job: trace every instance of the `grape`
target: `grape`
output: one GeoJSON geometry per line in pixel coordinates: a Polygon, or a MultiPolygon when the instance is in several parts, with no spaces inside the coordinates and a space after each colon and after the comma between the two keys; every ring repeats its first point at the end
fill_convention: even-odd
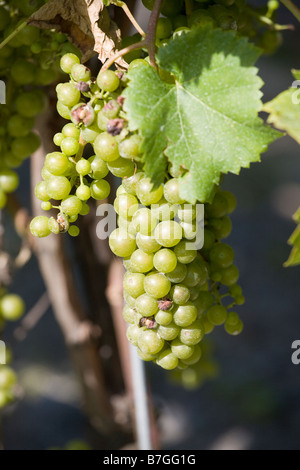
{"type": "Polygon", "coordinates": [[[52,204],[50,202],[46,202],[44,200],[41,204],[41,209],[45,211],[48,211],[52,209],[52,204]]]}
{"type": "Polygon", "coordinates": [[[73,137],[67,137],[65,138],[64,138],[61,144],[61,149],[64,154],[68,156],[76,155],[78,153],[80,146],[78,140],[73,137]]]}
{"type": "Polygon", "coordinates": [[[199,343],[203,338],[205,334],[205,331],[204,326],[201,320],[197,320],[189,326],[181,329],[180,333],[179,338],[182,343],[187,345],[189,346],[193,346],[199,343]]]}
{"type": "Polygon", "coordinates": [[[11,388],[17,383],[17,379],[16,375],[13,370],[9,367],[5,366],[1,366],[0,369],[0,389],[7,389],[11,388]]]}
{"type": "Polygon", "coordinates": [[[18,174],[11,170],[0,170],[0,184],[1,190],[5,192],[6,193],[10,193],[16,190],[19,184],[19,179],[18,174]]]}
{"type": "Polygon", "coordinates": [[[147,294],[157,299],[162,298],[164,298],[169,293],[171,286],[171,282],[161,273],[149,273],[145,278],[144,283],[144,287],[147,294]]]}
{"type": "Polygon", "coordinates": [[[224,327],[226,332],[231,335],[235,336],[240,334],[243,330],[244,326],[242,321],[239,318],[238,321],[234,324],[228,323],[226,319],[226,321],[224,327]]]}
{"type": "Polygon", "coordinates": [[[120,157],[119,153],[118,144],[115,138],[107,133],[104,132],[97,137],[94,142],[93,147],[94,145],[94,150],[97,156],[101,158],[107,162],[112,162],[120,157]]]}
{"type": "Polygon", "coordinates": [[[159,353],[162,349],[164,345],[164,340],[159,337],[155,331],[151,330],[140,330],[138,337],[138,346],[141,351],[145,353],[154,354],[155,354],[159,353]]]}
{"type": "Polygon", "coordinates": [[[167,201],[168,202],[172,204],[183,204],[184,200],[180,197],[179,190],[179,183],[178,179],[174,178],[173,178],[166,183],[164,187],[164,196],[167,201]]]}
{"type": "Polygon", "coordinates": [[[135,308],[136,300],[136,299],[128,294],[129,293],[124,292],[124,298],[126,305],[127,303],[130,308],[135,308]]]}
{"type": "Polygon", "coordinates": [[[92,168],[91,165],[90,161],[87,160],[83,158],[81,158],[76,164],[76,169],[77,173],[83,176],[84,176],[90,173],[92,168]]]}
{"type": "Polygon", "coordinates": [[[71,75],[74,80],[78,82],[82,81],[87,82],[90,80],[91,80],[91,71],[86,67],[82,64],[75,63],[72,67],[71,71],[71,75]]]}
{"type": "Polygon", "coordinates": [[[62,153],[58,152],[54,152],[47,155],[46,154],[45,165],[46,169],[53,175],[58,176],[60,176],[64,174],[67,170],[69,165],[69,161],[67,157],[62,153]]]}
{"type": "Polygon", "coordinates": [[[132,176],[134,174],[135,168],[134,164],[132,162],[120,157],[112,162],[108,162],[108,167],[110,172],[115,176],[122,178],[128,175],[128,177],[132,176]]]}
{"type": "Polygon", "coordinates": [[[213,300],[212,294],[210,292],[202,291],[201,291],[198,296],[194,303],[197,309],[198,313],[198,315],[201,315],[205,312],[212,306],[214,301],[213,300]]]}
{"type": "Polygon", "coordinates": [[[79,235],[80,231],[79,227],[78,227],[74,225],[70,227],[68,231],[69,235],[73,237],[77,237],[79,235]]]}
{"type": "Polygon", "coordinates": [[[130,257],[136,248],[136,240],[125,231],[120,229],[115,229],[112,233],[109,238],[109,245],[111,249],[114,254],[120,257],[126,258],[130,257]]]}
{"type": "Polygon", "coordinates": [[[221,281],[223,285],[230,286],[236,284],[239,278],[239,272],[238,268],[234,265],[232,265],[228,267],[221,270],[220,269],[221,277],[221,281]]]}
{"type": "Polygon", "coordinates": [[[183,264],[179,262],[177,262],[177,265],[175,269],[169,273],[167,273],[167,276],[170,281],[174,283],[181,283],[185,278],[187,274],[187,267],[183,264]]]}
{"type": "Polygon", "coordinates": [[[136,310],[132,308],[127,305],[124,306],[122,314],[125,321],[130,324],[135,324],[136,310]]]}
{"type": "Polygon", "coordinates": [[[227,316],[227,312],[226,308],[221,305],[215,305],[211,307],[210,307],[207,313],[207,317],[210,322],[214,325],[222,325],[226,320],[227,316]]]}
{"type": "Polygon", "coordinates": [[[90,187],[91,195],[94,199],[98,200],[102,200],[106,199],[109,195],[111,190],[110,184],[105,180],[101,179],[103,180],[97,180],[93,181],[90,187]]]}
{"type": "Polygon", "coordinates": [[[73,123],[69,123],[65,125],[62,130],[62,133],[65,139],[67,137],[72,137],[77,140],[79,140],[80,136],[80,129],[78,129],[73,123]]]}
{"type": "Polygon", "coordinates": [[[60,200],[65,199],[69,194],[71,190],[71,185],[69,181],[66,177],[62,176],[54,176],[49,178],[47,182],[47,192],[51,199],[60,200]]]}
{"type": "Polygon", "coordinates": [[[16,114],[12,116],[8,120],[7,124],[7,128],[9,135],[16,138],[19,137],[25,137],[30,131],[33,128],[34,124],[34,119],[32,118],[24,118],[26,117],[19,115],[21,114],[16,114]]]}
{"type": "Polygon", "coordinates": [[[97,78],[97,85],[98,85],[100,89],[105,90],[103,91],[113,92],[119,87],[120,81],[116,74],[113,71],[107,70],[108,71],[100,72],[97,78]]]}
{"type": "Polygon", "coordinates": [[[183,363],[190,366],[191,365],[196,364],[200,359],[202,355],[202,350],[201,348],[198,344],[194,346],[194,350],[193,353],[189,358],[182,360],[183,363]]]}
{"type": "Polygon", "coordinates": [[[144,252],[140,249],[138,249],[132,254],[130,259],[131,265],[135,272],[142,273],[146,273],[152,270],[153,268],[153,254],[149,254],[144,252]]]}
{"type": "Polygon", "coordinates": [[[30,230],[32,234],[36,237],[41,238],[47,237],[51,232],[48,226],[48,217],[42,216],[38,216],[33,219],[30,224],[30,230]]]}
{"type": "Polygon", "coordinates": [[[144,281],[145,277],[143,274],[139,273],[133,273],[127,272],[124,277],[123,285],[124,289],[125,293],[126,292],[133,297],[136,298],[140,296],[144,293],[145,293],[144,285],[144,281]]]}
{"type": "Polygon", "coordinates": [[[63,72],[70,74],[73,66],[76,64],[80,64],[80,59],[75,54],[71,53],[68,53],[63,55],[60,61],[60,66],[63,72]]]}
{"type": "Polygon", "coordinates": [[[172,288],[170,292],[170,298],[178,305],[184,305],[189,301],[190,297],[190,292],[188,288],[183,284],[177,284],[172,287],[172,288]]]}
{"type": "Polygon", "coordinates": [[[221,243],[217,243],[211,250],[209,254],[210,259],[212,263],[220,267],[221,268],[225,268],[229,266],[233,263],[234,259],[234,252],[232,248],[228,245],[221,243]]]}
{"type": "Polygon", "coordinates": [[[172,23],[170,19],[168,18],[159,18],[157,22],[156,35],[156,39],[164,39],[170,37],[172,32],[172,23]]]}
{"type": "Polygon", "coordinates": [[[70,119],[70,108],[64,105],[62,102],[58,101],[57,104],[57,110],[59,115],[65,119],[70,119]]]}
{"type": "Polygon", "coordinates": [[[173,272],[177,265],[177,258],[175,254],[172,250],[168,249],[160,249],[154,256],[153,260],[154,266],[157,270],[162,272],[164,273],[168,273],[173,272]]]}
{"type": "MultiPolygon", "coordinates": [[[[156,252],[161,249],[161,247],[152,236],[150,236],[144,235],[139,232],[136,236],[136,240],[138,247],[139,248],[146,253],[151,254],[156,252]]],[[[154,259],[153,257],[153,261],[154,263],[154,259]]]]}
{"type": "Polygon", "coordinates": [[[79,90],[71,83],[62,83],[64,84],[59,84],[56,89],[58,101],[60,101],[64,106],[71,107],[75,106],[80,100],[81,95],[79,90]]]}
{"type": "Polygon", "coordinates": [[[171,341],[175,339],[179,335],[180,329],[181,328],[174,323],[175,322],[171,322],[167,325],[159,325],[157,331],[158,335],[163,339],[167,341],[171,341]]]}
{"type": "Polygon", "coordinates": [[[160,354],[156,361],[157,364],[164,369],[169,370],[175,369],[177,367],[178,363],[178,358],[172,353],[171,349],[166,349],[168,350],[165,350],[161,353],[160,354]]]}
{"type": "Polygon", "coordinates": [[[137,311],[137,312],[146,317],[149,317],[155,315],[158,311],[158,304],[157,300],[153,298],[153,297],[145,293],[138,297],[135,302],[135,307],[137,311]]]}
{"type": "Polygon", "coordinates": [[[207,279],[208,275],[206,266],[204,262],[200,262],[199,260],[195,260],[187,266],[187,274],[184,281],[185,285],[189,287],[193,287],[200,284],[201,285],[205,283],[207,279]]]}
{"type": "Polygon", "coordinates": [[[161,245],[165,247],[173,247],[179,243],[182,238],[182,229],[178,223],[174,221],[164,221],[159,223],[154,232],[155,240],[161,245]]]}
{"type": "Polygon", "coordinates": [[[135,325],[130,325],[127,330],[126,334],[127,338],[131,344],[132,343],[135,346],[139,345],[138,344],[138,339],[140,331],[139,327],[135,325]]]}
{"type": "Polygon", "coordinates": [[[171,343],[171,348],[172,352],[178,359],[185,360],[189,358],[193,355],[194,350],[193,346],[186,345],[181,342],[179,338],[175,338],[171,343]]]}
{"type": "MultiPolygon", "coordinates": [[[[91,191],[89,186],[82,184],[77,188],[76,193],[77,198],[78,198],[82,201],[87,201],[91,196],[91,191]]],[[[81,212],[80,210],[79,213],[81,212]]],[[[82,207],[81,208],[82,210],[82,207]]]]}
{"type": "Polygon", "coordinates": [[[164,311],[160,310],[156,313],[155,317],[155,321],[160,325],[166,326],[166,325],[170,324],[173,318],[173,316],[171,312],[169,311],[164,311]]]}
{"type": "Polygon", "coordinates": [[[172,204],[170,204],[166,201],[164,197],[156,204],[151,205],[151,211],[154,217],[160,221],[167,221],[174,218],[177,212],[177,206],[172,204]]]}
{"type": "Polygon", "coordinates": [[[141,142],[141,137],[135,134],[122,141],[119,146],[121,158],[122,157],[126,159],[133,159],[137,158],[140,154],[141,142]]]}
{"type": "Polygon", "coordinates": [[[179,262],[183,264],[188,264],[190,263],[196,258],[197,254],[197,250],[191,248],[189,245],[191,245],[191,242],[189,242],[182,240],[184,241],[179,242],[177,246],[175,246],[174,251],[175,255],[176,255],[179,262]]]}
{"type": "Polygon", "coordinates": [[[70,196],[68,197],[62,201],[61,206],[63,213],[69,216],[74,216],[79,214],[82,208],[82,203],[80,199],[76,196],[70,196]]]}
{"type": "Polygon", "coordinates": [[[137,184],[136,188],[136,192],[137,196],[143,205],[148,206],[148,205],[155,204],[159,202],[163,195],[163,186],[160,186],[156,189],[154,189],[153,185],[150,180],[151,179],[146,178],[142,178],[137,184]]]}
{"type": "Polygon", "coordinates": [[[38,183],[35,188],[35,196],[40,200],[45,202],[49,201],[50,197],[48,196],[47,189],[47,184],[45,181],[41,181],[43,182],[38,183]]]}
{"type": "Polygon", "coordinates": [[[122,194],[115,199],[114,206],[115,210],[117,214],[126,219],[131,217],[135,214],[138,209],[138,201],[133,195],[127,194],[122,194]]]}
{"type": "Polygon", "coordinates": [[[25,310],[25,305],[23,300],[20,296],[13,294],[5,294],[0,301],[0,312],[2,316],[5,320],[14,321],[18,320],[23,314],[25,310]]]}
{"type": "Polygon", "coordinates": [[[195,305],[191,302],[188,302],[184,305],[179,306],[174,309],[173,317],[175,324],[182,327],[186,327],[190,325],[196,320],[197,316],[197,309],[195,305]]]}
{"type": "Polygon", "coordinates": [[[92,178],[98,180],[106,177],[109,172],[106,162],[105,162],[100,158],[94,155],[95,156],[90,157],[89,160],[88,160],[91,166],[90,175],[92,178]]]}

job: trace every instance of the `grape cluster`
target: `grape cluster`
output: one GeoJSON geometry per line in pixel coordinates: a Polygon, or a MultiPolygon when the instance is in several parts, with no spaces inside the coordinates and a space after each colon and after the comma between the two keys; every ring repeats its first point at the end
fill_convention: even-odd
{"type": "MultiPolygon", "coordinates": [[[[8,293],[3,287],[0,292],[0,332],[4,327],[5,321],[16,321],[24,314],[25,306],[21,297],[15,294],[8,293]]],[[[14,399],[14,389],[17,383],[17,378],[15,373],[9,366],[0,365],[0,409],[12,402],[14,399]]],[[[6,362],[9,362],[9,351],[6,351],[6,362]]]]}
{"type": "MultiPolygon", "coordinates": [[[[280,7],[278,0],[271,0],[264,6],[260,8],[256,8],[246,3],[246,0],[195,0],[190,3],[190,12],[186,7],[184,0],[164,0],[161,11],[164,17],[159,18],[157,27],[156,36],[158,43],[164,42],[170,38],[173,32],[178,33],[183,29],[187,29],[199,26],[219,27],[225,30],[232,30],[255,41],[266,53],[270,54],[276,51],[281,42],[281,34],[274,27],[273,22],[276,10],[280,7]]],[[[144,6],[152,11],[154,4],[154,0],[143,0],[144,6]]]]}
{"type": "Polygon", "coordinates": [[[171,166],[169,178],[161,187],[155,188],[141,170],[129,178],[125,178],[118,190],[114,206],[118,216],[118,227],[110,236],[110,247],[114,254],[124,258],[124,265],[127,271],[124,278],[124,297],[126,304],[123,311],[124,318],[130,325],[127,331],[128,340],[137,347],[139,356],[146,361],[153,361],[163,368],[169,370],[177,368],[183,369],[197,363],[201,357],[202,352],[199,344],[206,334],[211,333],[216,326],[224,325],[225,330],[234,336],[242,331],[243,325],[237,313],[231,310],[233,306],[244,302],[241,288],[237,283],[239,276],[238,268],[234,264],[234,252],[230,246],[220,241],[231,233],[231,222],[228,216],[234,209],[236,204],[234,196],[230,192],[218,190],[212,203],[205,206],[204,246],[197,251],[197,207],[187,204],[180,197],[178,180],[171,166]],[[232,297],[231,303],[226,305],[224,298],[232,297]]]}
{"type": "MultiPolygon", "coordinates": [[[[6,104],[0,106],[0,149],[1,153],[0,170],[0,209],[4,207],[6,202],[6,194],[15,190],[18,185],[18,176],[14,170],[40,146],[40,140],[38,136],[33,130],[36,116],[44,111],[47,105],[47,99],[44,87],[56,81],[60,74],[57,61],[63,53],[75,49],[68,42],[64,34],[43,30],[27,25],[0,50],[0,79],[6,84],[6,104]]],[[[29,16],[40,6],[45,2],[41,0],[27,1],[14,0],[10,2],[6,1],[0,3],[0,43],[14,32],[25,21],[24,15],[29,16]]]]}

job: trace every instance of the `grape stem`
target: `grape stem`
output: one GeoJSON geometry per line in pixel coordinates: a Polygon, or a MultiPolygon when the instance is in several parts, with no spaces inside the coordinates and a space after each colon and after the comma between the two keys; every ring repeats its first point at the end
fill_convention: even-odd
{"type": "Polygon", "coordinates": [[[25,21],[19,25],[5,40],[1,42],[0,46],[0,50],[12,40],[15,36],[27,26],[27,21],[25,21]]]}
{"type": "Polygon", "coordinates": [[[299,22],[300,22],[300,9],[290,0],[280,0],[283,5],[290,10],[290,11],[299,22]]]}
{"type": "Polygon", "coordinates": [[[143,41],[133,44],[119,51],[104,64],[101,70],[104,71],[110,68],[118,58],[119,58],[134,50],[143,48],[147,49],[149,54],[150,63],[157,71],[157,66],[155,58],[156,50],[156,46],[155,41],[157,24],[163,0],[156,0],[149,20],[146,37],[143,41]]]}
{"type": "Polygon", "coordinates": [[[262,15],[250,8],[246,9],[248,10],[249,14],[253,16],[259,21],[264,24],[268,25],[268,26],[272,27],[272,29],[276,31],[289,30],[293,30],[295,29],[293,25],[280,25],[273,22],[269,17],[262,15]]]}
{"type": "Polygon", "coordinates": [[[142,37],[146,37],[146,34],[137,22],[130,10],[125,2],[118,0],[112,0],[111,3],[117,6],[122,8],[124,12],[127,16],[132,24],[142,37]]]}

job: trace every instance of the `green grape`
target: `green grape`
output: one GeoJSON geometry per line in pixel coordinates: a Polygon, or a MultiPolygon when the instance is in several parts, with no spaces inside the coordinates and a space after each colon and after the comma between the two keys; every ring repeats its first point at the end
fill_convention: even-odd
{"type": "Polygon", "coordinates": [[[74,216],[79,214],[82,208],[82,203],[80,199],[76,196],[71,195],[64,199],[61,204],[62,212],[67,215],[70,216],[74,216]]]}
{"type": "Polygon", "coordinates": [[[76,64],[80,64],[80,60],[77,55],[70,53],[66,53],[68,54],[63,55],[60,61],[60,66],[63,72],[67,73],[65,74],[70,74],[73,66],[76,64]]]}
{"type": "Polygon", "coordinates": [[[202,356],[202,350],[198,343],[194,346],[194,350],[193,353],[188,359],[182,360],[183,363],[189,366],[193,365],[197,363],[198,363],[202,356]]]}
{"type": "Polygon", "coordinates": [[[142,249],[137,249],[131,256],[130,260],[132,268],[133,268],[135,272],[142,273],[146,273],[152,270],[153,268],[153,254],[146,253],[141,250],[142,249]]]}
{"type": "Polygon", "coordinates": [[[126,335],[129,342],[135,346],[139,345],[138,344],[138,339],[140,332],[140,328],[136,325],[130,325],[127,330],[126,335]]]}
{"type": "Polygon", "coordinates": [[[190,297],[190,292],[188,288],[183,284],[177,284],[172,287],[172,288],[170,292],[170,297],[174,303],[175,302],[178,305],[184,305],[189,301],[190,297]]]}
{"type": "Polygon", "coordinates": [[[187,274],[187,267],[183,264],[179,262],[177,262],[177,265],[175,269],[169,273],[166,274],[169,280],[173,283],[179,283],[183,282],[187,274]]]}
{"type": "Polygon", "coordinates": [[[179,180],[175,178],[173,178],[166,183],[164,187],[164,196],[167,201],[168,202],[172,204],[183,204],[185,200],[180,197],[179,188],[179,180]]]}
{"type": "Polygon", "coordinates": [[[208,272],[205,263],[197,259],[191,263],[187,266],[187,274],[184,281],[184,284],[189,287],[194,287],[197,285],[203,285],[206,281],[208,277],[208,272]]]}
{"type": "Polygon", "coordinates": [[[224,327],[226,332],[231,335],[235,336],[240,334],[243,330],[244,326],[243,322],[239,319],[238,320],[235,324],[228,323],[226,319],[226,321],[224,327]]]}
{"type": "Polygon", "coordinates": [[[236,208],[237,202],[235,197],[231,192],[227,191],[219,191],[219,193],[222,197],[226,199],[227,203],[227,210],[228,210],[227,214],[231,214],[236,208]]]}
{"type": "Polygon", "coordinates": [[[99,127],[98,130],[95,130],[91,127],[82,127],[81,135],[84,141],[88,143],[94,143],[95,140],[98,136],[100,131],[99,127]]]}
{"type": "Polygon", "coordinates": [[[90,210],[90,208],[88,204],[84,202],[82,204],[82,208],[79,214],[80,215],[84,216],[88,214],[89,214],[90,210]]]}
{"type": "Polygon", "coordinates": [[[230,234],[232,230],[232,223],[230,218],[226,216],[225,217],[217,219],[210,219],[209,222],[209,229],[211,229],[212,230],[214,234],[216,239],[221,240],[219,239],[227,238],[230,234]]]}
{"type": "Polygon", "coordinates": [[[236,284],[239,278],[239,272],[238,268],[234,265],[232,265],[224,269],[220,270],[221,276],[221,281],[223,285],[230,286],[236,284]]]}
{"type": "Polygon", "coordinates": [[[73,237],[77,237],[80,233],[80,231],[79,227],[78,227],[74,225],[72,225],[68,230],[69,235],[73,237]]]}
{"type": "Polygon", "coordinates": [[[56,88],[58,101],[62,103],[64,105],[68,107],[72,107],[76,105],[80,100],[81,95],[79,90],[75,87],[73,83],[61,83],[63,84],[59,84],[56,88]]]}
{"type": "Polygon", "coordinates": [[[161,339],[154,330],[140,330],[138,337],[138,346],[141,351],[145,353],[154,354],[158,354],[162,349],[164,345],[164,340],[161,339]]]}
{"type": "Polygon", "coordinates": [[[121,178],[127,176],[129,177],[133,175],[135,170],[135,167],[133,162],[120,157],[120,158],[117,159],[111,162],[108,162],[108,167],[110,172],[115,176],[121,178]]]}
{"type": "Polygon", "coordinates": [[[215,237],[214,233],[206,228],[204,230],[204,240],[203,249],[204,251],[208,251],[214,246],[215,242],[215,237]]]}
{"type": "Polygon", "coordinates": [[[91,195],[91,191],[89,186],[82,184],[77,188],[76,193],[77,198],[81,200],[82,201],[86,201],[90,199],[91,195]]]}
{"type": "Polygon", "coordinates": [[[77,173],[83,176],[85,176],[90,173],[92,168],[91,165],[90,161],[85,159],[86,158],[81,158],[76,164],[76,169],[77,173]]]}
{"type": "Polygon", "coordinates": [[[127,194],[122,194],[116,198],[114,203],[114,207],[117,214],[126,219],[130,218],[135,214],[138,209],[138,201],[133,195],[127,194]]]}
{"type": "Polygon", "coordinates": [[[129,258],[136,249],[136,240],[125,231],[120,229],[115,229],[112,233],[109,238],[109,245],[113,253],[117,256],[125,258],[129,258]]]}
{"type": "Polygon", "coordinates": [[[141,146],[142,140],[140,136],[136,134],[135,134],[131,136],[122,141],[119,146],[120,153],[121,157],[125,158],[126,159],[134,159],[138,157],[140,155],[141,151],[141,146]]]}
{"type": "Polygon", "coordinates": [[[48,226],[48,217],[44,216],[38,216],[33,219],[30,224],[30,230],[32,234],[36,237],[43,238],[48,236],[51,232],[48,226]]]}
{"type": "Polygon", "coordinates": [[[148,362],[156,360],[157,355],[155,353],[155,355],[147,353],[142,352],[139,348],[137,348],[137,352],[139,357],[144,361],[148,362]]]}
{"type": "Polygon", "coordinates": [[[74,123],[69,123],[65,125],[62,130],[62,135],[63,133],[64,138],[69,137],[71,137],[77,140],[79,140],[80,136],[80,129],[78,129],[74,123]]]}
{"type": "Polygon", "coordinates": [[[186,327],[190,325],[196,320],[197,316],[197,309],[195,305],[191,302],[188,302],[184,305],[178,306],[174,309],[173,316],[174,321],[177,325],[182,327],[186,327]]]}
{"type": "Polygon", "coordinates": [[[94,145],[94,150],[97,156],[101,158],[106,162],[112,162],[118,159],[120,155],[119,154],[118,143],[116,139],[112,136],[105,132],[97,137],[94,142],[93,147],[94,145]]]}
{"type": "Polygon", "coordinates": [[[126,322],[130,324],[135,324],[136,313],[135,309],[132,308],[127,305],[125,305],[122,312],[123,317],[126,322]]]}
{"type": "Polygon", "coordinates": [[[35,91],[28,91],[21,93],[16,97],[15,102],[15,107],[17,112],[21,115],[27,118],[31,118],[43,112],[45,105],[45,99],[44,95],[35,91]]]}
{"type": "Polygon", "coordinates": [[[200,291],[198,297],[195,301],[194,303],[197,309],[198,313],[198,315],[202,316],[202,314],[206,312],[213,304],[213,297],[211,293],[206,291],[200,291]]]}
{"type": "Polygon", "coordinates": [[[188,204],[183,204],[178,208],[177,213],[177,214],[181,222],[190,223],[191,223],[195,220],[197,215],[197,211],[196,206],[195,206],[188,204]]]}
{"type": "Polygon", "coordinates": [[[15,294],[5,294],[0,301],[0,312],[2,317],[6,320],[11,321],[15,321],[19,319],[24,313],[25,309],[25,305],[23,299],[19,296],[15,294]]]}
{"type": "Polygon", "coordinates": [[[167,341],[171,341],[175,339],[179,335],[180,331],[180,327],[175,324],[175,323],[171,321],[168,325],[159,325],[157,331],[158,335],[163,339],[167,341]]]}
{"type": "Polygon", "coordinates": [[[88,161],[90,162],[91,168],[90,174],[91,178],[98,180],[104,178],[108,175],[109,171],[109,170],[106,163],[100,158],[95,155],[91,157],[90,157],[88,161]]]}
{"type": "Polygon", "coordinates": [[[15,386],[17,382],[17,379],[16,375],[13,370],[9,367],[5,366],[1,366],[0,369],[0,389],[9,389],[15,386]]]}
{"type": "Polygon", "coordinates": [[[107,70],[99,73],[97,79],[97,84],[102,91],[113,92],[119,87],[120,83],[120,81],[116,74],[113,71],[107,70]]]}
{"type": "Polygon", "coordinates": [[[225,307],[221,305],[215,305],[211,307],[210,307],[207,312],[207,317],[210,322],[214,325],[216,326],[224,324],[226,320],[227,316],[227,311],[225,307]]]}
{"type": "Polygon", "coordinates": [[[177,265],[177,258],[175,254],[172,250],[168,249],[160,249],[154,256],[153,260],[154,264],[154,266],[157,270],[164,273],[168,273],[173,272],[177,265]]]}
{"type": "Polygon", "coordinates": [[[17,173],[12,170],[7,169],[5,170],[0,170],[0,189],[6,193],[9,193],[14,192],[17,188],[19,184],[19,178],[17,173]]]}
{"type": "Polygon", "coordinates": [[[193,355],[194,351],[194,346],[192,346],[186,345],[181,342],[179,338],[175,338],[171,343],[171,348],[172,352],[178,359],[185,360],[189,358],[193,355]]]}
{"type": "Polygon", "coordinates": [[[178,358],[172,353],[171,349],[167,349],[160,353],[159,357],[157,358],[156,363],[161,367],[166,370],[172,370],[176,368],[178,364],[178,358]]]}
{"type": "Polygon", "coordinates": [[[113,119],[117,117],[121,108],[117,101],[115,100],[110,100],[109,102],[105,104],[101,111],[105,117],[109,119],[113,119]]]}
{"type": "Polygon", "coordinates": [[[124,298],[126,305],[127,303],[130,308],[135,308],[136,300],[135,298],[131,296],[126,292],[124,292],[124,298]]]}
{"type": "Polygon", "coordinates": [[[235,284],[233,285],[231,285],[229,289],[230,295],[235,298],[236,297],[238,297],[242,295],[242,289],[239,285],[235,284]]]}
{"type": "Polygon", "coordinates": [[[156,241],[161,245],[165,247],[173,247],[179,243],[182,238],[182,229],[178,223],[174,221],[164,221],[159,223],[155,229],[154,234],[156,241]]]}
{"type": "Polygon", "coordinates": [[[123,180],[122,185],[125,189],[127,193],[132,195],[136,196],[136,186],[139,180],[143,177],[144,173],[140,172],[138,172],[133,175],[134,176],[123,178],[123,180]]]}
{"type": "Polygon", "coordinates": [[[45,163],[45,167],[52,175],[57,176],[62,176],[67,170],[69,166],[69,161],[67,157],[62,153],[58,152],[54,152],[47,155],[46,156],[45,163]]]}
{"type": "Polygon", "coordinates": [[[109,196],[111,189],[110,185],[107,181],[102,179],[103,180],[96,180],[92,182],[90,187],[91,195],[94,199],[99,200],[103,200],[105,199],[109,196]]]}
{"type": "Polygon", "coordinates": [[[103,110],[99,112],[97,116],[97,125],[100,130],[105,131],[107,130],[107,126],[109,122],[109,118],[108,118],[104,115],[103,110]]]}
{"type": "Polygon", "coordinates": [[[61,144],[61,149],[64,154],[68,156],[76,155],[78,152],[80,148],[80,144],[79,144],[78,140],[72,137],[67,137],[65,138],[64,138],[61,144]]]}
{"type": "Polygon", "coordinates": [[[148,235],[144,235],[139,232],[136,236],[136,241],[138,248],[139,248],[146,253],[151,254],[157,252],[161,247],[151,235],[147,236],[148,235]]]}
{"type": "Polygon", "coordinates": [[[7,124],[7,130],[10,136],[17,138],[20,137],[25,137],[30,132],[34,125],[34,119],[32,118],[25,118],[25,117],[18,114],[14,114],[16,115],[11,116],[8,121],[7,124]]]}
{"type": "Polygon", "coordinates": [[[165,199],[164,197],[156,204],[152,204],[151,206],[151,210],[154,217],[160,221],[167,221],[174,218],[177,212],[177,206],[173,204],[169,204],[165,199]]]}
{"type": "Polygon", "coordinates": [[[137,298],[135,302],[135,307],[138,313],[146,317],[149,317],[155,315],[158,311],[158,303],[156,299],[155,299],[151,296],[145,293],[138,297],[137,298]]]}
{"type": "Polygon", "coordinates": [[[218,243],[211,249],[209,253],[210,261],[217,266],[221,268],[225,268],[229,266],[233,263],[234,259],[234,252],[232,248],[228,245],[222,243],[218,243]]]}
{"type": "Polygon", "coordinates": [[[71,75],[72,77],[75,81],[79,82],[83,81],[84,82],[89,82],[87,81],[91,80],[91,71],[86,67],[82,64],[79,64],[75,63],[72,67],[71,71],[71,75]]]}
{"type": "Polygon", "coordinates": [[[62,102],[58,101],[57,104],[57,111],[59,115],[65,119],[69,120],[71,118],[70,109],[69,107],[65,106],[62,102]]]}
{"type": "Polygon", "coordinates": [[[157,225],[157,221],[155,217],[153,217],[153,214],[151,210],[147,208],[141,208],[136,211],[133,216],[133,223],[136,230],[138,232],[143,235],[150,235],[153,231],[157,225]]]}
{"type": "Polygon", "coordinates": [[[179,242],[177,246],[175,246],[174,251],[175,255],[176,255],[179,262],[183,264],[188,264],[192,262],[196,258],[197,254],[197,250],[193,249],[192,250],[193,244],[189,242],[183,240],[183,241],[179,242]]]}
{"type": "Polygon", "coordinates": [[[60,147],[62,140],[63,142],[64,136],[62,133],[56,133],[53,138],[53,141],[56,146],[60,147]]]}
{"type": "Polygon", "coordinates": [[[35,79],[35,73],[36,69],[34,64],[24,59],[21,59],[21,58],[16,60],[13,64],[11,68],[11,75],[14,81],[17,85],[27,85],[32,83],[35,79]]]}
{"type": "Polygon", "coordinates": [[[41,204],[41,209],[45,211],[48,211],[52,209],[52,204],[50,202],[46,202],[44,200],[41,204]]]}
{"type": "Polygon", "coordinates": [[[12,143],[11,148],[12,152],[15,156],[19,158],[24,159],[28,157],[38,149],[40,145],[40,138],[34,133],[32,132],[30,133],[24,137],[20,137],[15,139],[12,143]]]}
{"type": "Polygon", "coordinates": [[[163,17],[159,18],[157,22],[156,33],[156,39],[161,40],[159,39],[164,39],[170,37],[172,33],[172,23],[170,19],[168,18],[161,18],[163,17]]]}
{"type": "Polygon", "coordinates": [[[163,298],[166,297],[169,292],[171,288],[171,282],[161,273],[150,273],[145,277],[144,284],[145,292],[149,295],[157,299],[163,298]]]}
{"type": "Polygon", "coordinates": [[[155,317],[155,321],[160,325],[166,326],[172,322],[173,316],[171,312],[170,311],[166,311],[160,310],[156,313],[155,317]]]}
{"type": "Polygon", "coordinates": [[[35,188],[35,195],[37,198],[38,199],[45,202],[49,201],[50,197],[48,196],[47,189],[47,183],[44,181],[42,181],[38,183],[35,188]]]}
{"type": "Polygon", "coordinates": [[[51,199],[60,200],[65,199],[69,194],[71,190],[71,185],[69,181],[66,177],[62,176],[52,176],[54,177],[50,177],[47,181],[47,192],[51,199]]]}
{"type": "Polygon", "coordinates": [[[123,286],[125,292],[126,292],[133,297],[136,298],[140,296],[145,293],[144,284],[145,277],[144,274],[138,273],[133,273],[127,272],[124,277],[123,286]]]}
{"type": "Polygon", "coordinates": [[[189,326],[181,329],[180,333],[179,338],[182,343],[187,345],[189,346],[193,346],[199,343],[203,338],[205,334],[205,329],[203,324],[201,320],[197,320],[189,326]]]}
{"type": "Polygon", "coordinates": [[[159,186],[156,190],[154,187],[149,178],[142,178],[137,184],[136,188],[136,192],[137,196],[143,205],[147,206],[153,204],[155,204],[159,202],[163,195],[163,186],[159,186]]]}

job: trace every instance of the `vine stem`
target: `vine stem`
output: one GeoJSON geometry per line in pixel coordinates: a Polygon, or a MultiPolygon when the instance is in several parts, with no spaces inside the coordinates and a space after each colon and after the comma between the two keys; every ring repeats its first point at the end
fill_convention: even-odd
{"type": "Polygon", "coordinates": [[[124,12],[127,16],[130,21],[135,28],[141,35],[141,36],[146,37],[146,34],[137,22],[130,10],[128,6],[125,2],[117,0],[113,0],[112,3],[113,4],[117,6],[122,8],[124,12]]]}
{"type": "Polygon", "coordinates": [[[157,66],[155,58],[156,50],[155,38],[156,32],[157,22],[159,17],[162,4],[163,0],[156,0],[150,17],[148,25],[146,38],[142,41],[131,45],[119,51],[113,56],[103,65],[101,70],[104,71],[110,68],[118,58],[119,58],[134,50],[144,48],[148,49],[150,63],[157,71],[157,66]]]}
{"type": "Polygon", "coordinates": [[[5,40],[1,42],[0,46],[0,50],[7,44],[21,31],[27,26],[27,21],[25,21],[19,25],[5,40]]]}
{"type": "Polygon", "coordinates": [[[290,12],[294,15],[296,19],[300,22],[300,9],[290,0],[280,0],[283,5],[290,10],[290,12]]]}

